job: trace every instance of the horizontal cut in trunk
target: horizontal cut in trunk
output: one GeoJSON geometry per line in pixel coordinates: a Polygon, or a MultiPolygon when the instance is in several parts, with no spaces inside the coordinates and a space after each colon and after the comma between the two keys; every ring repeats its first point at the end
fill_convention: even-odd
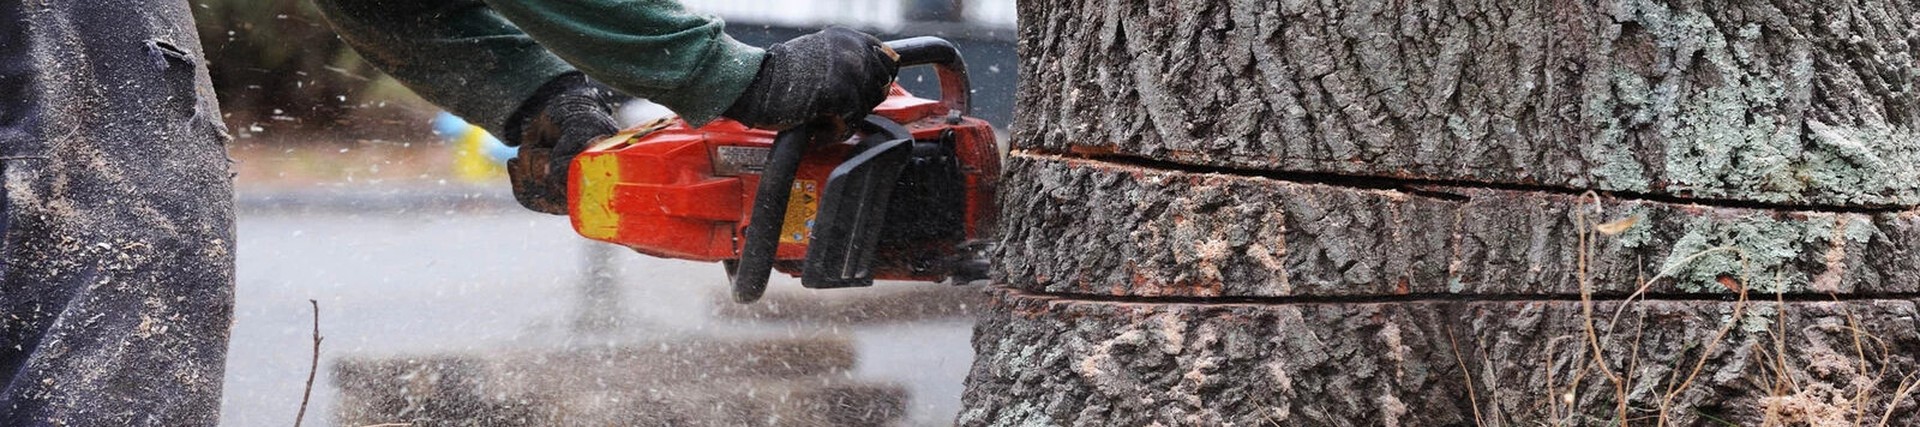
{"type": "Polygon", "coordinates": [[[1920,204],[1920,44],[1920,3],[1905,1],[1810,0],[1739,2],[1596,0],[1518,3],[1508,0],[1281,2],[1202,0],[1069,0],[1020,2],[1022,82],[1018,95],[1017,145],[1047,151],[1129,156],[1230,168],[1592,189],[1809,205],[1884,206],[1920,204]]]}
{"type": "Polygon", "coordinates": [[[1584,272],[1595,295],[1618,296],[1634,293],[1648,282],[1648,294],[1730,294],[1738,288],[1806,295],[1896,295],[1920,292],[1920,212],[1829,212],[1698,205],[1553,192],[1438,186],[1364,187],[1173,170],[1048,155],[1017,154],[1010,158],[1001,207],[1000,282],[1031,291],[1058,294],[1202,297],[1332,297],[1412,295],[1514,296],[1578,296],[1584,272]],[[1581,241],[1589,242],[1583,269],[1581,241]]]}

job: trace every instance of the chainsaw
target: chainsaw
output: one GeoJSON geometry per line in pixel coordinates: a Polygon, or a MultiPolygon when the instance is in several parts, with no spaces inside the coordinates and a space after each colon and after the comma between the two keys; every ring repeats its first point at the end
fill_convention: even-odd
{"type": "Polygon", "coordinates": [[[916,97],[895,83],[887,99],[864,119],[848,124],[812,123],[776,133],[752,128],[724,118],[696,128],[675,116],[639,125],[597,142],[576,157],[568,178],[568,204],[573,227],[584,237],[625,246],[641,253],[659,257],[722,263],[730,279],[735,301],[747,304],[761,298],[772,270],[799,277],[806,288],[868,287],[876,280],[966,283],[987,278],[986,240],[995,226],[995,190],[1000,170],[1000,156],[992,125],[969,115],[970,89],[965,64],[952,43],[930,36],[888,42],[902,67],[933,66],[942,93],[938,101],[916,97]],[[851,133],[846,139],[827,137],[851,133]]]}

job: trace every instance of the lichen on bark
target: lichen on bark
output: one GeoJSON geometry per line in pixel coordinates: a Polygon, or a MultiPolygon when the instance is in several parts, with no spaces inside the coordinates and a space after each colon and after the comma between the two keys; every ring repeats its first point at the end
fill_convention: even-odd
{"type": "Polygon", "coordinates": [[[1661,417],[1669,424],[1800,422],[1889,418],[1891,426],[1920,423],[1898,382],[1920,368],[1914,304],[1920,283],[1920,66],[1920,3],[1864,0],[1655,0],[1342,2],[1221,0],[1066,0],[1020,2],[1022,77],[1014,146],[1002,186],[997,303],[978,327],[962,425],[1619,425],[1661,417]]]}
{"type": "Polygon", "coordinates": [[[1590,0],[1522,5],[1500,0],[1452,0],[1408,3],[1370,2],[1121,1],[1072,0],[1021,4],[1023,74],[1016,144],[1056,152],[1093,151],[1218,167],[1548,186],[1811,205],[1879,206],[1920,204],[1920,109],[1913,90],[1920,77],[1912,29],[1920,27],[1920,5],[1904,2],[1798,0],[1738,3],[1648,0],[1590,0]]]}
{"type": "Polygon", "coordinates": [[[1684,234],[1672,242],[1668,257],[1661,263],[1660,274],[1673,277],[1683,290],[1694,292],[1729,291],[1726,286],[1730,283],[1761,293],[1838,292],[1837,283],[1825,283],[1817,290],[1813,284],[1822,280],[1836,281],[1828,275],[1844,274],[1845,265],[1828,258],[1839,257],[1830,252],[1845,252],[1848,245],[1860,246],[1886,236],[1862,217],[1843,215],[1788,215],[1784,219],[1771,216],[1750,214],[1730,219],[1703,217],[1686,222],[1684,234]],[[1816,257],[1825,263],[1822,271],[1802,273],[1789,264],[1796,260],[1816,257]],[[1828,248],[1817,255],[1804,252],[1821,247],[1828,248]]]}
{"type": "Polygon", "coordinates": [[[958,424],[968,426],[1063,425],[1620,425],[1617,403],[1623,395],[1635,426],[1664,416],[1668,425],[1712,425],[1709,417],[1742,425],[1759,425],[1771,415],[1790,423],[1836,418],[1877,420],[1890,413],[1889,426],[1920,422],[1911,397],[1893,394],[1920,344],[1913,319],[1919,315],[1912,300],[1852,300],[1844,302],[1700,301],[1599,301],[1593,316],[1583,315],[1580,301],[1425,301],[1361,304],[1157,304],[1075,301],[1000,290],[973,338],[978,354],[958,424]],[[1596,324],[1590,346],[1586,323],[1596,324]]]}
{"type": "Polygon", "coordinates": [[[1024,289],[1057,294],[1209,297],[1230,296],[1348,296],[1434,294],[1498,296],[1579,294],[1583,274],[1592,293],[1625,296],[1646,287],[1647,293],[1732,293],[1737,286],[1795,294],[1920,292],[1920,210],[1882,213],[1793,210],[1736,206],[1713,206],[1589,195],[1430,185],[1368,188],[1250,176],[1202,173],[1019,152],[1006,164],[1009,175],[1023,178],[1005,183],[1000,222],[1004,229],[998,251],[1002,282],[1024,289]],[[1582,264],[1582,233],[1588,243],[1582,264]]]}

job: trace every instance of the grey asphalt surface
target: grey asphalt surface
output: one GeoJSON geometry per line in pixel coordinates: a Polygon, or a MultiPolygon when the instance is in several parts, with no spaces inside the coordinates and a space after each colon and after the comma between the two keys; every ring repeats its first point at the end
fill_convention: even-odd
{"type": "MultiPolygon", "coordinates": [[[[415,355],[456,352],[473,354],[604,340],[643,340],[650,335],[802,334],[826,329],[849,333],[855,338],[859,357],[853,377],[900,383],[911,391],[909,425],[946,425],[952,421],[971,359],[969,319],[875,325],[795,325],[714,319],[709,300],[725,280],[719,265],[656,259],[624,251],[616,257],[622,303],[628,322],[617,332],[603,336],[582,336],[569,333],[588,242],[573,233],[565,218],[529,213],[511,205],[504,188],[369,189],[239,194],[237,303],[226,377],[222,426],[292,425],[310,364],[312,323],[309,298],[320,302],[323,343],[320,375],[307,416],[307,425],[331,425],[336,392],[325,370],[341,356],[415,355]]],[[[798,287],[797,281],[777,277],[773,287],[798,287]]]]}

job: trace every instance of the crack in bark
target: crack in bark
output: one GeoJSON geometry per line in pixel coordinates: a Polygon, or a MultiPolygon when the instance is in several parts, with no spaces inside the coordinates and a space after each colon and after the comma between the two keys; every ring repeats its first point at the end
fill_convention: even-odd
{"type": "Polygon", "coordinates": [[[1213,173],[1198,173],[1019,151],[1009,158],[1001,200],[1000,279],[1027,289],[1088,294],[1215,296],[1379,295],[1484,293],[1574,294],[1582,271],[1591,276],[1596,292],[1640,289],[1648,276],[1663,272],[1651,292],[1725,292],[1727,278],[1747,278],[1759,293],[1782,287],[1796,293],[1920,292],[1920,282],[1911,281],[1920,265],[1920,210],[1879,214],[1803,212],[1717,207],[1601,197],[1596,194],[1551,193],[1463,187],[1440,187],[1464,200],[1446,200],[1404,192],[1402,183],[1390,181],[1362,189],[1347,181],[1332,185],[1213,173]],[[1583,264],[1579,235],[1584,232],[1598,233],[1583,264]]]}
{"type": "Polygon", "coordinates": [[[1016,150],[1017,154],[1055,157],[1120,166],[1199,174],[1210,174],[1260,178],[1297,183],[1370,190],[1396,191],[1418,196],[1453,202],[1471,201],[1471,196],[1450,191],[1454,189],[1483,189],[1576,196],[1583,196],[1590,193],[1609,199],[1721,208],[1763,210],[1779,212],[1875,214],[1891,214],[1920,211],[1920,205],[1846,205],[1775,203],[1746,200],[1692,197],[1680,195],[1558,187],[1546,185],[1501,183],[1459,180],[1445,180],[1320,172],[1280,171],[1186,164],[1115,152],[1079,152],[1063,153],[1045,149],[1035,150],[1016,150]]]}
{"type": "MultiPolygon", "coordinates": [[[[1130,304],[1163,304],[1211,306],[1341,305],[1346,304],[1464,302],[1582,302],[1580,294],[1461,294],[1419,293],[1395,295],[1322,295],[1300,296],[1146,296],[1087,294],[1035,291],[1002,284],[994,284],[992,290],[1020,297],[1051,301],[1079,303],[1130,304]]],[[[1796,303],[1883,301],[1905,301],[1920,300],[1920,292],[1852,293],[1843,294],[1769,293],[1763,295],[1757,292],[1748,294],[1750,300],[1774,300],[1796,303]]],[[[1734,302],[1738,300],[1738,294],[1672,293],[1651,293],[1633,296],[1623,293],[1596,294],[1589,299],[1596,302],[1651,301],[1682,302],[1734,302]]]]}
{"type": "Polygon", "coordinates": [[[1870,3],[1799,0],[1732,5],[1614,0],[1514,4],[1485,0],[1406,2],[1107,1],[1069,0],[1021,5],[1022,75],[1014,134],[1017,147],[1061,150],[1097,149],[1180,162],[1226,167],[1413,177],[1688,195],[1697,197],[1836,205],[1920,205],[1920,152],[1907,143],[1920,131],[1920,111],[1910,93],[1918,69],[1910,29],[1920,22],[1915,2],[1870,3]]]}

